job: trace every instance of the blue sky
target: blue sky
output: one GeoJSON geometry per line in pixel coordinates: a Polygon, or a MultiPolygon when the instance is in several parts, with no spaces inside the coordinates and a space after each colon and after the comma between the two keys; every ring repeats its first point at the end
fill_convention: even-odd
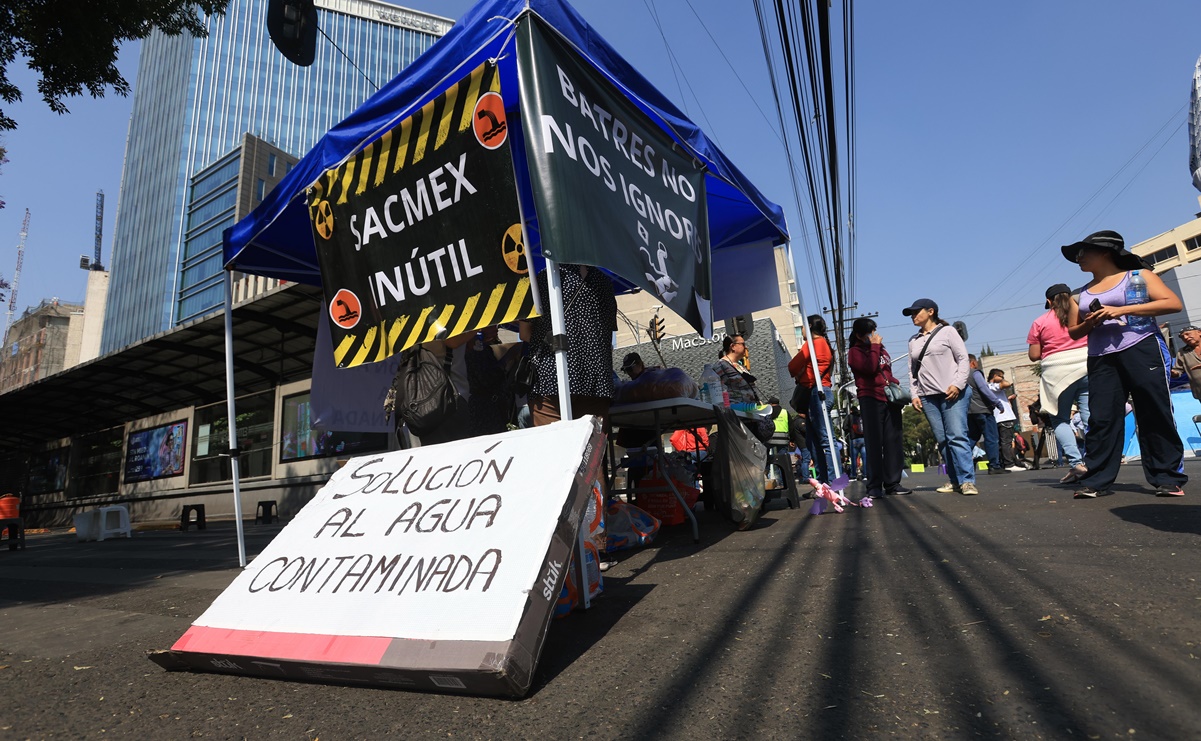
{"type": "MultiPolygon", "coordinates": [[[[858,191],[855,297],[862,312],[878,312],[885,341],[897,356],[911,330],[899,311],[920,295],[938,300],[944,316],[968,322],[973,350],[988,342],[997,351],[1020,349],[1048,284],[1084,282],[1077,269],[1060,258],[1057,247],[1103,227],[1119,230],[1131,245],[1191,219],[1200,208],[1188,174],[1185,114],[1192,72],[1201,48],[1201,2],[1173,0],[1137,4],[1074,0],[996,4],[961,2],[896,3],[878,1],[857,3],[858,191]]],[[[783,167],[771,93],[751,0],[576,0],[575,6],[617,50],[698,122],[769,198],[783,205],[793,230],[801,288],[810,312],[826,302],[812,293],[789,177],[783,167]],[[731,69],[708,34],[717,36],[731,69]]],[[[107,197],[103,260],[108,262],[131,99],[70,100],[71,115],[57,117],[42,104],[28,72],[14,65],[9,71],[27,95],[22,105],[5,107],[21,126],[3,137],[10,161],[0,175],[0,273],[11,279],[23,209],[33,211],[17,310],[48,297],[81,301],[85,282],[77,257],[92,253],[95,191],[103,187],[107,197]]],[[[406,6],[456,18],[471,4],[465,0],[415,0],[406,6]]],[[[132,84],[136,71],[136,44],[123,50],[120,66],[132,84]]]]}

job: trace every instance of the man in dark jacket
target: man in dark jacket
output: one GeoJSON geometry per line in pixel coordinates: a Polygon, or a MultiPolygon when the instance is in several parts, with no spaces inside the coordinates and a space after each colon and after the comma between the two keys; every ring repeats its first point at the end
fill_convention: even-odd
{"type": "Polygon", "coordinates": [[[797,479],[806,483],[813,477],[810,471],[812,458],[807,443],[807,418],[805,414],[797,413],[792,415],[789,421],[789,440],[795,445],[800,457],[800,461],[797,465],[796,473],[797,479]]]}
{"type": "Polygon", "coordinates": [[[970,369],[968,384],[971,389],[968,413],[968,437],[974,443],[983,436],[984,448],[988,458],[988,474],[1003,474],[1010,473],[1002,466],[1000,458],[998,426],[992,410],[1005,408],[1006,403],[989,388],[980,367],[978,359],[975,355],[969,354],[970,369]]]}

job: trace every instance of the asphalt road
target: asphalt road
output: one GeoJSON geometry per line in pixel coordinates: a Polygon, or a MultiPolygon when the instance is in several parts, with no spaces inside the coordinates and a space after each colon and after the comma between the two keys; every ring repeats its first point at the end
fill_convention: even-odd
{"type": "MultiPolygon", "coordinates": [[[[672,528],[652,547],[629,553],[605,575],[606,592],[588,611],[553,624],[530,695],[520,702],[162,671],[145,652],[170,646],[236,575],[233,524],[213,525],[204,533],[146,532],[132,539],[83,544],[64,533],[30,536],[26,552],[0,551],[0,738],[284,739],[465,738],[835,738],[1201,739],[1201,486],[1179,501],[1154,498],[1136,466],[1126,466],[1113,496],[1075,502],[1056,470],[981,477],[979,497],[935,494],[936,474],[910,477],[919,493],[878,502],[875,508],[816,516],[774,502],[758,527],[741,533],[713,514],[702,515],[702,543],[694,546],[685,527],[672,528]]],[[[251,556],[267,543],[280,526],[247,526],[251,556]]],[[[1201,462],[1186,468],[1201,483],[1201,462]]]]}

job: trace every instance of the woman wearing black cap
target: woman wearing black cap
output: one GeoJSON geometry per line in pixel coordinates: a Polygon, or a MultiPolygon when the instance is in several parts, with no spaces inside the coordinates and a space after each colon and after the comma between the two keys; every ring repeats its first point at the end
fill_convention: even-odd
{"type": "Polygon", "coordinates": [[[1083,337],[1072,339],[1067,329],[1073,302],[1070,287],[1060,282],[1048,288],[1045,294],[1047,311],[1033,322],[1028,334],[1028,358],[1041,363],[1040,388],[1041,409],[1050,416],[1056,440],[1071,469],[1059,483],[1075,483],[1086,471],[1070,422],[1072,406],[1077,406],[1083,423],[1087,426],[1089,419],[1089,392],[1087,340],[1083,337]]]}
{"type": "Polygon", "coordinates": [[[1130,397],[1134,407],[1144,474],[1159,496],[1182,496],[1187,477],[1183,472],[1183,446],[1175,426],[1168,387],[1170,362],[1166,345],[1153,318],[1182,310],[1180,298],[1138,257],[1125,250],[1121,234],[1103,230],[1062,248],[1063,255],[1093,277],[1069,310],[1068,331],[1073,338],[1087,337],[1091,417],[1086,437],[1085,474],[1081,476],[1075,498],[1095,498],[1115,481],[1121,464],[1126,396],[1130,397]],[[1135,273],[1145,281],[1147,298],[1141,303],[1128,301],[1128,291],[1135,273]]]}
{"type": "Polygon", "coordinates": [[[941,493],[959,493],[969,496],[977,494],[971,442],[968,437],[968,415],[969,397],[966,391],[970,367],[966,347],[958,332],[939,317],[937,303],[924,297],[902,311],[919,330],[909,341],[911,395],[914,407],[924,413],[930,424],[951,481],[936,490],[941,493]]]}

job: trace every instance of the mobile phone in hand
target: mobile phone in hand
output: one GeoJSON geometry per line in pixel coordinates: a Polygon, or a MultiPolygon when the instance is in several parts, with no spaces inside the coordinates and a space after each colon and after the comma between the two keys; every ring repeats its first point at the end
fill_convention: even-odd
{"type": "MultiPolygon", "coordinates": [[[[1093,299],[1089,306],[1090,313],[1098,311],[1103,307],[1099,300],[1100,299],[1093,299]]],[[[1127,323],[1125,317],[1120,317],[1113,320],[1106,320],[1109,321],[1113,321],[1120,325],[1124,325],[1127,323]]]]}

